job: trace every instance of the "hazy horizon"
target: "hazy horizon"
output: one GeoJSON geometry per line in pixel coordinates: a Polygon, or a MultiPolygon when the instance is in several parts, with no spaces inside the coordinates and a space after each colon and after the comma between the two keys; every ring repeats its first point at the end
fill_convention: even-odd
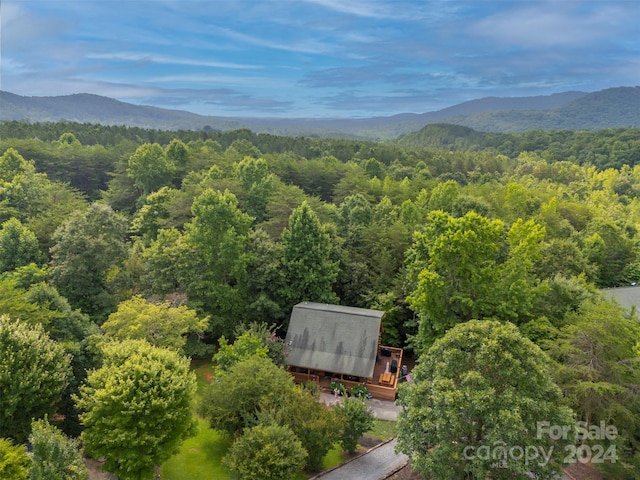
{"type": "Polygon", "coordinates": [[[131,103],[215,116],[293,118],[356,118],[430,112],[482,97],[523,97],[575,91],[592,92],[608,88],[640,85],[640,38],[636,32],[640,14],[640,2],[621,0],[606,2],[583,1],[557,2],[350,1],[346,0],[213,1],[95,0],[4,0],[1,5],[0,89],[23,96],[56,96],[87,92],[131,103]]]}

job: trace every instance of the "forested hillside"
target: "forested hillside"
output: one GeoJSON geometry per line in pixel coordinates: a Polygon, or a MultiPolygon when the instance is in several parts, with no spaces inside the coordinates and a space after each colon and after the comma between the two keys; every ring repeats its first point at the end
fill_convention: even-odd
{"type": "MultiPolygon", "coordinates": [[[[620,462],[600,465],[622,478],[631,478],[640,466],[640,370],[638,352],[640,329],[637,319],[599,297],[597,289],[640,282],[640,130],[632,128],[597,131],[528,132],[520,134],[483,134],[459,127],[431,126],[394,144],[347,140],[284,137],[241,130],[227,132],[165,131],[71,123],[35,124],[11,122],[0,125],[0,316],[18,320],[54,342],[46,347],[59,356],[63,344],[69,362],[59,374],[59,383],[18,422],[0,418],[1,434],[24,442],[30,418],[56,412],[64,414],[63,428],[75,435],[81,430],[74,401],[88,370],[103,363],[120,365],[129,353],[110,346],[104,359],[95,350],[100,338],[137,338],[132,302],[152,301],[164,308],[184,306],[184,327],[170,343],[189,357],[210,353],[220,338],[234,339],[240,327],[256,322],[277,326],[283,335],[292,306],[301,301],[318,301],[385,310],[383,344],[408,348],[417,358],[454,326],[476,319],[513,323],[516,333],[534,341],[553,365],[549,370],[578,419],[615,424],[621,433],[615,443],[620,462]],[[586,353],[589,349],[606,352],[595,366],[586,353]],[[591,329],[598,331],[586,338],[581,334],[591,329]]],[[[172,371],[182,372],[183,363],[143,349],[143,361],[170,363],[172,371]]],[[[94,376],[82,394],[83,409],[91,409],[91,393],[107,380],[94,376]]]]}
{"type": "Polygon", "coordinates": [[[129,104],[97,95],[81,94],[53,97],[24,97],[0,90],[0,121],[51,122],[61,121],[162,129],[167,130],[216,130],[225,131],[246,128],[258,133],[270,133],[278,135],[379,140],[387,140],[419,130],[426,125],[443,122],[465,126],[488,132],[523,132],[536,129],[547,130],[560,130],[564,129],[585,130],[640,126],[640,87],[617,87],[591,93],[579,92],[567,92],[543,96],[521,97],[487,97],[468,101],[439,110],[422,113],[407,113],[384,117],[358,118],[264,118],[207,116],[197,115],[190,112],[129,104]]]}

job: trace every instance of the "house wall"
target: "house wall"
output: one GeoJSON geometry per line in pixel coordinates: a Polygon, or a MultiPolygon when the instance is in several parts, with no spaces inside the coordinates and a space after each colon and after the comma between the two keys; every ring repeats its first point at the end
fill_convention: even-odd
{"type": "MultiPolygon", "coordinates": [[[[374,377],[357,381],[347,380],[343,374],[334,373],[349,391],[354,385],[365,384],[370,394],[375,398],[386,400],[395,400],[402,362],[403,350],[399,348],[381,346],[380,350],[387,349],[388,355],[379,355],[374,371],[374,377]],[[392,379],[390,384],[386,385],[381,384],[380,374],[385,371],[387,362],[392,362],[395,360],[397,370],[392,375],[392,379]]],[[[326,377],[324,372],[315,372],[305,368],[301,368],[294,366],[289,366],[288,370],[292,375],[297,383],[305,383],[311,381],[315,381],[323,391],[330,392],[331,376],[326,377]]]]}

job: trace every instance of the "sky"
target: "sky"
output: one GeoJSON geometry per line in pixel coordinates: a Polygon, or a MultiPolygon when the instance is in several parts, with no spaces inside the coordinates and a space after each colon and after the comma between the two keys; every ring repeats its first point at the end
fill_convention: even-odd
{"type": "Polygon", "coordinates": [[[490,96],[509,97],[544,95],[573,90],[592,92],[612,87],[640,85],[640,0],[585,1],[581,0],[493,0],[411,0],[0,0],[0,90],[27,96],[45,96],[92,93],[131,103],[183,110],[206,115],[241,117],[334,118],[356,118],[430,112],[469,100],[490,96]]]}

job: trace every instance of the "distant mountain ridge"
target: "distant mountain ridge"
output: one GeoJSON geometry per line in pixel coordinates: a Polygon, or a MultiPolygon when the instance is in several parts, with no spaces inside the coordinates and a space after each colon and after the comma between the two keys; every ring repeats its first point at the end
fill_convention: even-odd
{"type": "Polygon", "coordinates": [[[393,138],[422,129],[425,125],[444,122],[468,127],[484,132],[519,132],[535,129],[551,130],[562,129],[598,129],[635,126],[640,126],[640,86],[611,88],[592,93],[573,91],[544,96],[518,97],[487,97],[462,103],[438,111],[419,114],[406,113],[392,116],[358,119],[252,118],[205,116],[185,111],[135,105],[93,94],[79,94],[49,97],[27,97],[0,91],[0,121],[24,120],[34,122],[72,121],[110,125],[123,125],[168,130],[208,128],[222,130],[248,128],[257,133],[269,133],[296,136],[344,137],[380,140],[393,138]]]}

